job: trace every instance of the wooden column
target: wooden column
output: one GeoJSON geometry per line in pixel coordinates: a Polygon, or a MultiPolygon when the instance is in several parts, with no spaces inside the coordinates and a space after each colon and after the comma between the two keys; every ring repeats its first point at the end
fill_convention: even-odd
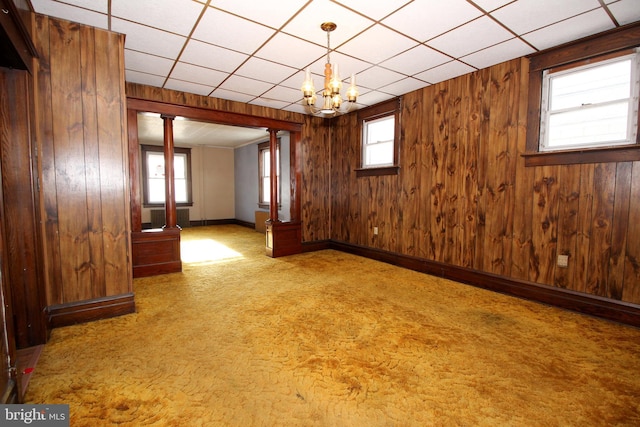
{"type": "Polygon", "coordinates": [[[173,121],[176,116],[165,115],[160,116],[164,122],[164,150],[165,172],[165,217],[166,219],[164,228],[168,228],[170,229],[177,228],[177,220],[175,196],[174,163],[173,121]]]}
{"type": "Polygon", "coordinates": [[[277,136],[278,130],[274,129],[268,129],[270,137],[269,141],[270,159],[270,213],[269,222],[280,222],[278,218],[278,175],[277,171],[278,161],[278,146],[277,136]]]}

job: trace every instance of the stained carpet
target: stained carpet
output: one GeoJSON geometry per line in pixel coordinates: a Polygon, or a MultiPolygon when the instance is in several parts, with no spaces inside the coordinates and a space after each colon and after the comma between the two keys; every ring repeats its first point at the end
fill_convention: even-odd
{"type": "Polygon", "coordinates": [[[640,426],[640,330],[448,281],[332,250],[274,259],[264,256],[264,236],[249,229],[233,225],[184,229],[183,240],[184,273],[134,280],[137,313],[112,319],[55,329],[41,356],[25,397],[28,403],[69,403],[72,426],[456,426],[640,426]]]}

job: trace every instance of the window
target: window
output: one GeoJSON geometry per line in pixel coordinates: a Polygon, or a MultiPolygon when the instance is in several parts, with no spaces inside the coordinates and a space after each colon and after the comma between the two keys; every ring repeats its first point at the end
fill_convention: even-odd
{"type": "Polygon", "coordinates": [[[638,117],[638,52],[581,65],[544,70],[543,75],[540,151],[564,150],[568,149],[600,147],[635,143],[638,117]]]}
{"type": "Polygon", "coordinates": [[[394,99],[359,111],[358,116],[361,132],[361,164],[356,176],[364,176],[397,174],[398,170],[399,122],[399,99],[394,99]]]}
{"type": "MultiPolygon", "coordinates": [[[[144,207],[151,207],[163,206],[165,202],[165,193],[164,154],[163,147],[157,146],[142,145],[143,179],[144,207]]],[[[191,150],[187,148],[174,148],[174,167],[175,199],[177,206],[192,206],[191,191],[191,161],[190,154],[191,150]]]]}
{"type": "Polygon", "coordinates": [[[390,166],[394,165],[394,131],[395,117],[392,115],[376,119],[363,121],[363,150],[362,148],[363,155],[362,164],[363,168],[390,166]]]}
{"type": "Polygon", "coordinates": [[[640,160],[640,145],[638,141],[638,80],[640,73],[638,46],[640,46],[640,25],[631,24],[626,26],[533,54],[529,56],[529,81],[526,138],[526,149],[523,155],[526,166],[561,165],[601,162],[615,162],[640,160]]]}
{"type": "MultiPolygon", "coordinates": [[[[259,159],[259,208],[269,208],[271,196],[270,191],[270,167],[271,163],[270,154],[270,146],[269,142],[265,142],[258,145],[259,159]]],[[[278,139],[276,156],[277,160],[276,168],[277,172],[277,176],[279,179],[280,173],[280,139],[278,139]]],[[[278,179],[278,201],[280,201],[280,180],[278,179]]]]}

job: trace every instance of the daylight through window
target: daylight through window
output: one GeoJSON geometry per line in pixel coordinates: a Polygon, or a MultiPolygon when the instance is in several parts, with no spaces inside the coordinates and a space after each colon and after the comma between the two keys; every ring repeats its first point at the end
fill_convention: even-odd
{"type": "Polygon", "coordinates": [[[584,65],[547,70],[543,72],[540,151],[548,151],[635,144],[638,121],[638,82],[639,54],[635,53],[584,65]]]}

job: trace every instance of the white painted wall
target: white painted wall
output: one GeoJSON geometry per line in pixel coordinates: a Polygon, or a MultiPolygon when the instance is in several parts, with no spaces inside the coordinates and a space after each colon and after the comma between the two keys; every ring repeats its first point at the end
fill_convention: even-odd
{"type": "MultiPolygon", "coordinates": [[[[193,205],[190,209],[190,221],[206,220],[235,219],[234,150],[229,148],[215,148],[198,146],[191,149],[192,174],[192,189],[193,205]]],[[[150,223],[150,209],[142,207],[142,223],[150,223]]]]}

